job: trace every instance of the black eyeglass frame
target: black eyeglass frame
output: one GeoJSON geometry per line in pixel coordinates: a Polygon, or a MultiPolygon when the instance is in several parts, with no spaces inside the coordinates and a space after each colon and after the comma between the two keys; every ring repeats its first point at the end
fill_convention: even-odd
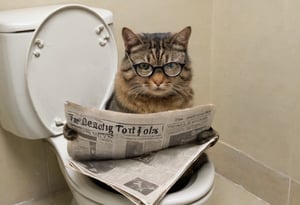
{"type": "Polygon", "coordinates": [[[132,68],[134,68],[135,71],[137,75],[139,75],[141,77],[149,77],[153,75],[157,69],[161,69],[164,74],[169,77],[177,77],[182,71],[185,65],[184,63],[173,62],[169,62],[161,66],[154,66],[148,63],[144,62],[138,63],[139,64],[134,64],[127,52],[126,55],[129,61],[132,68]],[[179,72],[174,75],[170,75],[165,71],[165,67],[171,64],[174,63],[180,66],[180,68],[179,72]],[[138,66],[142,64],[146,64],[151,68],[151,72],[148,72],[150,73],[146,75],[142,75],[142,74],[138,72],[138,66]]]}

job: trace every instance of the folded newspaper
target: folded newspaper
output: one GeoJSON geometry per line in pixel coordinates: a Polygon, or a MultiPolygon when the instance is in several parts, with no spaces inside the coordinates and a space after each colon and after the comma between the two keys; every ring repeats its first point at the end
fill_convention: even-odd
{"type": "Polygon", "coordinates": [[[89,107],[85,107],[69,102],[65,103],[65,112],[68,126],[77,131],[77,139],[68,142],[68,153],[73,158],[70,162],[70,166],[77,171],[96,179],[106,184],[122,194],[135,204],[143,204],[147,205],[158,204],[163,198],[167,192],[204,151],[211,146],[218,140],[218,136],[214,136],[206,143],[199,145],[193,143],[202,132],[210,128],[215,110],[214,105],[211,104],[198,106],[192,108],[149,114],[130,114],[98,109],[89,107]]]}

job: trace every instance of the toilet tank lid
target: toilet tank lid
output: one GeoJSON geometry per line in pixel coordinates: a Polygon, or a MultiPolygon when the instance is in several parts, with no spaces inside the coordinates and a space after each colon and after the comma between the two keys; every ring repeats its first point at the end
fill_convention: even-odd
{"type": "MultiPolygon", "coordinates": [[[[36,7],[19,9],[9,10],[0,11],[0,33],[10,33],[23,32],[34,31],[47,16],[54,11],[62,7],[64,7],[67,5],[50,5],[52,6],[36,7]]],[[[111,11],[104,9],[97,8],[93,7],[87,7],[99,14],[106,23],[109,24],[113,23],[113,16],[111,11]]],[[[70,4],[73,5],[75,4],[70,4]]],[[[84,5],[79,5],[82,6],[84,5]]]]}

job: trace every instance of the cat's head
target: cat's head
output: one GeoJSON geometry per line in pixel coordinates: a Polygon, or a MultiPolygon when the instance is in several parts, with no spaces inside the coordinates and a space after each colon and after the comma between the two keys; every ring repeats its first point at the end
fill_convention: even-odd
{"type": "Polygon", "coordinates": [[[192,76],[190,65],[190,62],[187,51],[189,39],[191,34],[191,27],[187,27],[177,33],[142,33],[138,34],[127,28],[123,28],[122,32],[125,48],[125,56],[122,63],[120,72],[128,89],[128,95],[138,96],[163,97],[167,97],[171,95],[180,95],[184,97],[191,94],[191,88],[189,87],[192,76]]]}

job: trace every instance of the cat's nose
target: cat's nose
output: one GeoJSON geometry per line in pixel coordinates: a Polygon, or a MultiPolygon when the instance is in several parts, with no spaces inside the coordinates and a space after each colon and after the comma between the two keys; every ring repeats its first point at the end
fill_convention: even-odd
{"type": "Polygon", "coordinates": [[[155,80],[153,81],[156,86],[158,87],[164,82],[161,80],[155,80]]]}
{"type": "Polygon", "coordinates": [[[158,87],[163,83],[164,79],[164,77],[162,73],[156,73],[152,76],[152,80],[154,84],[158,87]]]}

